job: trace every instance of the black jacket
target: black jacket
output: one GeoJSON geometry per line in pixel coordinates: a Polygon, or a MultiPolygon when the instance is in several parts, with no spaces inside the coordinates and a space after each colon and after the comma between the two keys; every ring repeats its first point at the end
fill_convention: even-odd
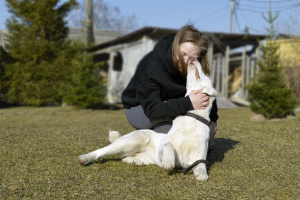
{"type": "MultiPolygon", "coordinates": [[[[166,35],[161,38],[152,51],[145,56],[138,64],[135,74],[122,94],[122,102],[125,109],[140,105],[142,106],[147,117],[151,119],[164,119],[169,122],[178,116],[186,114],[188,110],[193,110],[193,107],[189,97],[183,97],[186,93],[186,78],[182,77],[180,73],[175,68],[172,62],[172,46],[175,35],[166,35]]],[[[211,121],[216,122],[218,118],[216,101],[214,101],[213,107],[210,116],[211,121]]]]}

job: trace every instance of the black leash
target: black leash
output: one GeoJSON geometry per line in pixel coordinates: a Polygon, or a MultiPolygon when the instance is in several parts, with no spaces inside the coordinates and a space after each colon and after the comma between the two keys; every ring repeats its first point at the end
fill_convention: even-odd
{"type": "MultiPolygon", "coordinates": [[[[208,126],[210,129],[210,136],[209,147],[207,155],[208,158],[210,154],[212,150],[215,146],[214,135],[214,128],[212,122],[207,120],[204,118],[200,116],[193,113],[188,112],[185,116],[193,117],[194,118],[208,126]]],[[[198,160],[196,161],[190,166],[186,168],[182,169],[182,173],[186,174],[187,173],[194,167],[199,164],[202,163],[206,164],[206,167],[208,167],[209,163],[207,160],[205,160],[201,159],[203,160],[198,160]]]]}

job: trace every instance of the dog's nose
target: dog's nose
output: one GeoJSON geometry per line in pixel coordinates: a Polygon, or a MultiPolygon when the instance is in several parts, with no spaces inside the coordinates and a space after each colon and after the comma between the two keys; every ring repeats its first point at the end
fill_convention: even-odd
{"type": "Polygon", "coordinates": [[[191,58],[189,58],[188,61],[188,65],[193,64],[194,64],[195,59],[191,58]]]}
{"type": "Polygon", "coordinates": [[[196,66],[193,61],[191,61],[187,64],[190,66],[192,65],[192,66],[196,67],[196,66]]]}

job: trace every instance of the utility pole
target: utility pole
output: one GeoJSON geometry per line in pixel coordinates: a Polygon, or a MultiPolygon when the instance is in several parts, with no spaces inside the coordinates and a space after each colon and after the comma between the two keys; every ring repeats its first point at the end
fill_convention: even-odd
{"type": "Polygon", "coordinates": [[[85,31],[86,39],[85,44],[86,42],[86,47],[94,43],[94,39],[93,22],[93,0],[86,0],[85,5],[85,12],[86,18],[85,31]]]}
{"type": "Polygon", "coordinates": [[[233,33],[233,25],[234,11],[235,0],[231,0],[231,10],[230,25],[230,33],[233,33]]]}

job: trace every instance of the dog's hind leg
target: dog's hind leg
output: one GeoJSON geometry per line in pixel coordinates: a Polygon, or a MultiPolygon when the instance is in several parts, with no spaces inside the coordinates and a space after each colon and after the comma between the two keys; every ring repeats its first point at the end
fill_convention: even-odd
{"type": "Polygon", "coordinates": [[[130,156],[139,151],[148,143],[150,139],[149,135],[139,131],[134,131],[115,140],[114,142],[107,146],[103,148],[94,151],[87,154],[80,155],[78,158],[78,162],[82,165],[86,165],[95,160],[101,157],[102,157],[113,154],[119,154],[120,157],[130,156]]]}
{"type": "Polygon", "coordinates": [[[170,171],[174,169],[175,165],[175,152],[173,146],[170,142],[166,142],[168,143],[163,144],[160,154],[162,163],[162,168],[166,171],[170,171]]]}

